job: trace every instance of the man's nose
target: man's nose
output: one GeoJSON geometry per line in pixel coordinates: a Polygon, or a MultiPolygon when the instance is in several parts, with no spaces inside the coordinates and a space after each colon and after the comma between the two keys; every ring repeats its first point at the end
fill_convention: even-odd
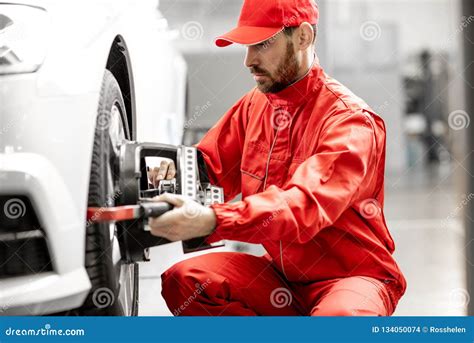
{"type": "Polygon", "coordinates": [[[248,46],[244,63],[247,68],[249,68],[253,66],[257,66],[258,64],[258,55],[257,50],[256,48],[252,46],[248,46]]]}

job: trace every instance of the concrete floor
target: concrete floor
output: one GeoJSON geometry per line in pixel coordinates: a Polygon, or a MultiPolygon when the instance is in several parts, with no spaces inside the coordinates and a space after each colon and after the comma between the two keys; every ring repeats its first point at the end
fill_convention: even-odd
{"type": "Polygon", "coordinates": [[[387,178],[386,187],[386,213],[388,224],[396,244],[396,250],[394,255],[406,277],[408,285],[406,294],[401,300],[394,315],[413,316],[444,316],[465,315],[469,296],[465,288],[465,272],[464,235],[462,223],[462,206],[465,195],[455,193],[452,178],[456,168],[451,166],[432,170],[415,170],[394,178],[387,178]]]}
{"type": "MultiPolygon", "coordinates": [[[[429,315],[433,316],[450,315],[465,315],[469,296],[465,289],[464,267],[465,263],[464,246],[464,236],[459,211],[466,196],[455,194],[452,179],[453,167],[449,166],[432,170],[411,170],[401,175],[386,178],[386,195],[385,212],[389,227],[397,246],[395,256],[406,277],[408,284],[407,292],[398,305],[395,315],[404,316],[429,315]]],[[[171,314],[161,296],[161,287],[160,274],[170,266],[183,259],[197,254],[183,256],[180,243],[176,243],[152,249],[151,254],[152,261],[140,265],[140,315],[166,316],[171,314]]],[[[262,250],[254,246],[249,250],[253,253],[261,254],[262,250]]],[[[235,243],[219,250],[234,250],[235,243]]]]}

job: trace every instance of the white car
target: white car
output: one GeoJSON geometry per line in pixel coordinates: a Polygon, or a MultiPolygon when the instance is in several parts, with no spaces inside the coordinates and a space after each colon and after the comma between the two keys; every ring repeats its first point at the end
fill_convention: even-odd
{"type": "Polygon", "coordinates": [[[126,264],[122,258],[115,225],[86,224],[87,206],[113,206],[117,187],[117,175],[112,162],[117,153],[117,146],[123,139],[171,144],[181,144],[185,113],[186,83],[186,65],[182,56],[173,49],[170,41],[177,34],[167,28],[167,20],[159,13],[157,0],[9,0],[5,2],[0,1],[0,315],[72,314],[77,315],[137,315],[138,306],[138,268],[136,264],[126,264]]]}

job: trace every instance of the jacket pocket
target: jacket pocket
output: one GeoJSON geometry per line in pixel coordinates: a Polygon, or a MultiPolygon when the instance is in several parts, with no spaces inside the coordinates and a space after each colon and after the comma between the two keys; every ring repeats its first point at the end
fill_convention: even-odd
{"type": "Polygon", "coordinates": [[[241,173],[242,197],[259,192],[263,186],[263,184],[265,177],[266,164],[268,156],[265,153],[265,149],[257,142],[249,142],[243,156],[240,169],[241,173]]]}

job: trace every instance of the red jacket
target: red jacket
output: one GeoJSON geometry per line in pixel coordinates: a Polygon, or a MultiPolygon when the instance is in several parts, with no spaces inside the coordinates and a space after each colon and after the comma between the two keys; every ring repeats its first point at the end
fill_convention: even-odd
{"type": "Polygon", "coordinates": [[[373,277],[390,283],[403,293],[406,287],[405,279],[393,258],[394,244],[386,225],[382,209],[384,198],[385,132],[384,122],[368,105],[342,85],[324,73],[321,67],[315,64],[306,76],[291,86],[276,94],[264,94],[255,88],[238,101],[207,134],[198,145],[208,166],[211,181],[223,187],[227,202],[242,192],[242,201],[213,205],[217,218],[217,228],[207,241],[212,242],[224,239],[262,244],[288,281],[316,281],[357,275],[373,277]]]}

